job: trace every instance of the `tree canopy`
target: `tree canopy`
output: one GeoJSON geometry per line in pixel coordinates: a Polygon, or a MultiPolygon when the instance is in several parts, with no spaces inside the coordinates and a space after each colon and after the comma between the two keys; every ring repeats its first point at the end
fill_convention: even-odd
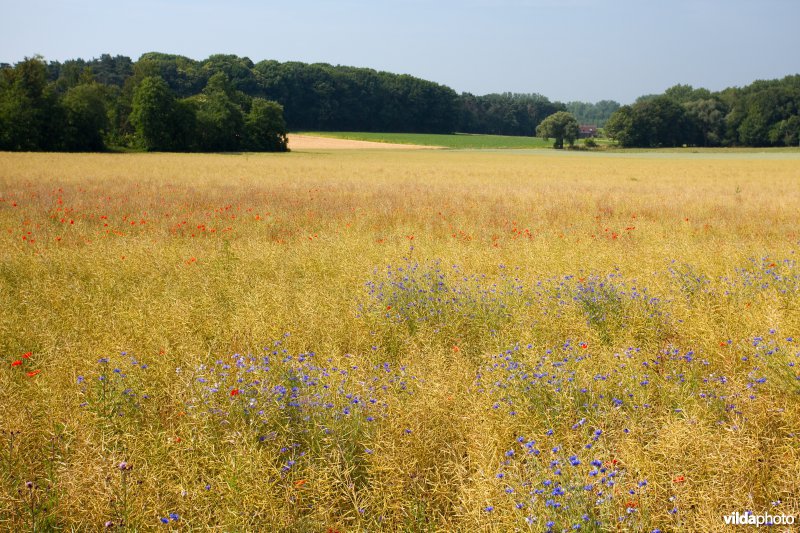
{"type": "MultiPolygon", "coordinates": [[[[104,54],[95,59],[47,63],[38,55],[13,65],[0,64],[0,150],[102,150],[110,147],[188,151],[286,150],[286,130],[309,130],[432,133],[471,133],[534,136],[544,119],[558,112],[569,112],[578,123],[604,126],[608,135],[624,146],[796,146],[800,141],[800,74],[716,92],[678,84],[657,95],[643,95],[633,105],[622,106],[612,101],[559,103],[537,93],[458,94],[447,86],[407,75],[354,67],[268,60],[255,63],[246,57],[218,54],[201,61],[177,55],[149,52],[134,61],[127,57],[104,54]]],[[[541,131],[560,145],[571,137],[552,135],[550,123],[541,131]]]]}
{"type": "Polygon", "coordinates": [[[759,81],[742,88],[732,88],[716,93],[686,85],[677,85],[668,89],[661,95],[649,95],[638,99],[633,105],[620,107],[609,119],[605,127],[607,135],[623,146],[638,147],[682,146],[797,146],[800,140],[800,75],[792,75],[779,80],[759,81]]]}
{"type": "Polygon", "coordinates": [[[536,130],[537,135],[545,139],[554,138],[554,148],[558,149],[562,149],[565,141],[572,147],[579,134],[579,125],[577,120],[571,113],[564,111],[558,111],[544,119],[539,125],[536,130]]]}

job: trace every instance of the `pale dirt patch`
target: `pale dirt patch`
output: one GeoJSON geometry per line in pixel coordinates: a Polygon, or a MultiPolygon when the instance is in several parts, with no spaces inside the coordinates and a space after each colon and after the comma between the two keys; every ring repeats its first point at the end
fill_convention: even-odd
{"type": "Polygon", "coordinates": [[[356,140],[341,139],[306,135],[296,134],[288,134],[288,145],[290,150],[338,149],[381,149],[385,150],[410,149],[435,149],[435,147],[421,145],[375,142],[356,140]]]}

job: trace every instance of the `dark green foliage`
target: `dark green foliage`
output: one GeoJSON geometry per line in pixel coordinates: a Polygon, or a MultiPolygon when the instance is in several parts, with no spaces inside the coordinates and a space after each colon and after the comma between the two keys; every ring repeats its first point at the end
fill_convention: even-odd
{"type": "Polygon", "coordinates": [[[544,119],[539,125],[536,130],[537,135],[546,139],[552,138],[555,140],[553,148],[562,149],[565,141],[572,147],[579,134],[579,125],[576,119],[571,113],[564,111],[559,111],[544,119]]]}
{"type": "Polygon", "coordinates": [[[725,118],[727,113],[727,109],[724,103],[718,99],[710,98],[689,101],[683,104],[685,110],[688,118],[693,124],[696,131],[698,144],[705,146],[715,146],[719,145],[723,142],[725,133],[725,118]]]}
{"type": "Polygon", "coordinates": [[[190,100],[194,107],[196,114],[196,141],[200,151],[216,151],[229,152],[241,150],[243,146],[244,134],[244,117],[242,108],[236,101],[245,99],[244,95],[237,94],[226,75],[220,72],[210,78],[203,93],[190,100]]]}
{"type": "Polygon", "coordinates": [[[4,68],[0,73],[0,150],[30,151],[45,150],[57,150],[61,148],[61,136],[64,125],[64,114],[53,88],[48,84],[46,65],[40,57],[26,59],[12,68],[4,68]]]}
{"type": "Polygon", "coordinates": [[[205,86],[210,76],[203,70],[199,62],[182,56],[151,52],[143,55],[136,64],[135,69],[138,76],[159,76],[165,81],[178,98],[183,98],[198,94],[205,86]]]}
{"type": "Polygon", "coordinates": [[[250,111],[245,120],[245,129],[247,133],[247,149],[253,151],[287,151],[287,134],[282,107],[277,103],[258,98],[255,98],[252,103],[250,111]]]}
{"type": "Polygon", "coordinates": [[[62,104],[66,113],[66,126],[64,132],[64,148],[69,151],[104,151],[104,135],[109,125],[107,106],[106,88],[98,83],[88,83],[86,84],[78,85],[68,90],[62,99],[62,104]]]}
{"type": "Polygon", "coordinates": [[[593,104],[585,102],[570,102],[566,104],[566,111],[572,113],[580,124],[594,125],[601,128],[604,127],[610,116],[621,107],[618,102],[609,100],[603,100],[593,104]]]}
{"type": "Polygon", "coordinates": [[[678,103],[666,96],[658,96],[639,101],[631,106],[624,106],[612,115],[606,125],[606,132],[609,137],[616,140],[623,146],[648,147],[673,147],[685,144],[695,144],[697,133],[694,123],[690,120],[685,109],[678,103]]]}
{"type": "Polygon", "coordinates": [[[648,147],[689,145],[694,146],[793,146],[798,143],[798,115],[800,111],[800,74],[777,80],[757,81],[747,87],[727,89],[719,93],[712,93],[705,89],[695,89],[688,85],[677,85],[666,90],[663,95],[650,95],[641,97],[631,106],[624,106],[612,115],[606,125],[606,133],[623,146],[648,147]]]}
{"type": "Polygon", "coordinates": [[[290,62],[263,61],[254,66],[254,70],[261,92],[255,95],[277,101],[283,106],[288,128],[295,130],[411,132],[422,133],[452,133],[456,127],[458,97],[451,88],[407,75],[397,75],[370,69],[290,62]]]}
{"type": "Polygon", "coordinates": [[[465,133],[478,133],[500,135],[514,135],[535,136],[537,127],[544,118],[556,112],[566,110],[563,104],[550,102],[546,97],[536,94],[520,94],[508,93],[477,96],[466,93],[460,97],[460,106],[459,131],[465,133]]]}
{"type": "Polygon", "coordinates": [[[574,102],[564,105],[537,94],[457,95],[451,88],[415,77],[353,67],[270,61],[254,64],[249,58],[218,54],[199,62],[183,56],[151,52],[134,62],[128,57],[105,54],[96,59],[46,63],[38,56],[13,65],[0,64],[0,150],[96,150],[131,147],[152,150],[198,151],[284,150],[286,130],[343,131],[432,134],[456,132],[533,137],[543,119],[560,111],[571,111],[579,123],[605,125],[609,136],[624,146],[714,146],[718,145],[791,146],[800,143],[800,74],[715,93],[688,85],[675,85],[660,95],[644,95],[629,107],[607,100],[595,103],[574,102]],[[266,106],[264,99],[277,102],[266,106]]]}
{"type": "Polygon", "coordinates": [[[135,130],[137,145],[149,151],[167,151],[174,148],[173,137],[173,127],[175,123],[176,101],[175,97],[164,80],[156,76],[151,76],[144,79],[134,92],[130,120],[135,130]]]}

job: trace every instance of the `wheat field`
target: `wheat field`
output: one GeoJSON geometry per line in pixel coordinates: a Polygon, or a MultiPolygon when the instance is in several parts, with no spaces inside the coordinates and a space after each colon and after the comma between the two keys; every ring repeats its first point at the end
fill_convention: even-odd
{"type": "Polygon", "coordinates": [[[739,511],[800,515],[800,267],[800,156],[796,154],[585,154],[437,151],[310,151],[276,155],[103,154],[0,154],[0,528],[5,530],[438,531],[723,531],[723,515],[739,511]]]}

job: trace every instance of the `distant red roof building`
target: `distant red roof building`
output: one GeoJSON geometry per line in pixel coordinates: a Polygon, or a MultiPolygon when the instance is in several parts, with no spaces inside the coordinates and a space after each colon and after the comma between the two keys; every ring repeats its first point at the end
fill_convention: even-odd
{"type": "Polygon", "coordinates": [[[584,138],[595,137],[597,134],[597,126],[593,125],[579,125],[579,138],[584,138]]]}

